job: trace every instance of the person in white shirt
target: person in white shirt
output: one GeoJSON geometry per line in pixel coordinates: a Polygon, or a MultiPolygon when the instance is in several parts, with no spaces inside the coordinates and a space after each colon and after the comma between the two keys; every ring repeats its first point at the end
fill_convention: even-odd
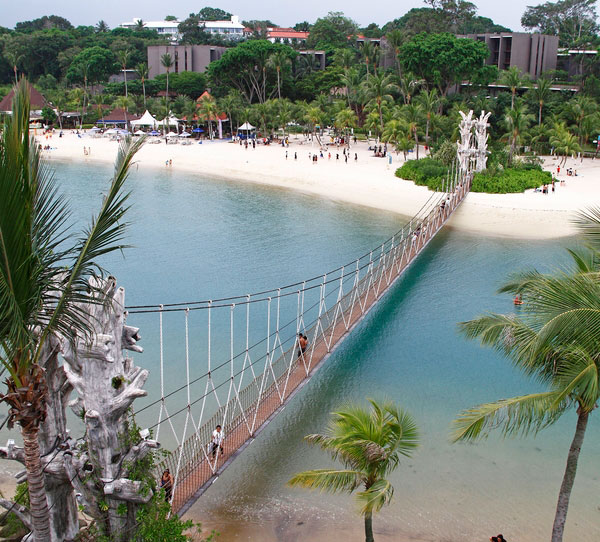
{"type": "Polygon", "coordinates": [[[221,425],[217,425],[215,429],[212,434],[212,455],[213,459],[214,459],[219,448],[222,455],[223,451],[223,447],[224,433],[222,429],[221,425]]]}

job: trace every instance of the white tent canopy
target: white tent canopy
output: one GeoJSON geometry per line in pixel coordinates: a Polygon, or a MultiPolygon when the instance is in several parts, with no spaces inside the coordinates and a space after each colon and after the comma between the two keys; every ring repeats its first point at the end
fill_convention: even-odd
{"type": "Polygon", "coordinates": [[[245,130],[245,131],[249,130],[253,130],[256,128],[250,124],[251,123],[246,122],[237,129],[241,130],[245,130]]]}
{"type": "Polygon", "coordinates": [[[158,123],[155,117],[154,118],[147,109],[140,119],[131,121],[130,124],[133,126],[151,126],[156,127],[158,123]]]}
{"type": "Polygon", "coordinates": [[[170,117],[166,117],[160,121],[160,125],[178,126],[179,122],[179,119],[172,115],[170,117]]]}
{"type": "Polygon", "coordinates": [[[171,138],[174,137],[178,137],[178,134],[174,132],[173,133],[172,131],[167,134],[167,137],[171,138]]]}
{"type": "Polygon", "coordinates": [[[138,130],[134,132],[134,135],[139,135],[137,136],[145,135],[145,132],[141,130],[138,130]]]}

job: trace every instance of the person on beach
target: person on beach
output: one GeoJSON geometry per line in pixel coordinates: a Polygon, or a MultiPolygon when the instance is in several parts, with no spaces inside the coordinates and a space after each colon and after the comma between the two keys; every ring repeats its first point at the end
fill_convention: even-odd
{"type": "Polygon", "coordinates": [[[221,425],[217,425],[212,435],[212,455],[213,459],[214,459],[219,448],[222,455],[223,453],[223,447],[224,433],[222,429],[221,425]]]}
{"type": "Polygon", "coordinates": [[[172,159],[169,159],[169,166],[172,166],[172,159]]]}
{"type": "Polygon", "coordinates": [[[329,152],[328,155],[328,160],[332,159],[331,158],[331,152],[329,152]]]}
{"type": "Polygon", "coordinates": [[[336,161],[339,161],[339,153],[336,153],[336,161]]]}
{"type": "Polygon", "coordinates": [[[507,542],[505,538],[504,538],[502,534],[498,534],[500,535],[490,537],[490,541],[493,542],[507,542]]]}
{"type": "Polygon", "coordinates": [[[166,469],[163,473],[161,477],[160,484],[160,488],[164,489],[165,493],[165,502],[170,503],[172,496],[172,491],[174,483],[173,477],[170,473],[170,469],[166,469]]]}
{"type": "Polygon", "coordinates": [[[288,158],[288,152],[286,149],[285,157],[286,161],[288,158]]]}
{"type": "Polygon", "coordinates": [[[355,158],[354,156],[355,163],[357,162],[358,158],[357,153],[355,153],[355,158]]]}
{"type": "Polygon", "coordinates": [[[294,155],[294,160],[297,160],[297,152],[295,152],[294,155]]]}

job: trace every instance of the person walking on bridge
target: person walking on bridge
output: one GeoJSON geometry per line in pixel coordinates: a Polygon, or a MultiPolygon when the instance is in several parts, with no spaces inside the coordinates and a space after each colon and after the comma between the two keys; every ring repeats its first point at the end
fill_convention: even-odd
{"type": "Polygon", "coordinates": [[[306,335],[304,335],[300,332],[299,334],[298,332],[298,343],[299,347],[298,354],[298,358],[302,357],[304,354],[308,345],[308,339],[306,335]]]}
{"type": "Polygon", "coordinates": [[[223,447],[224,433],[222,429],[221,425],[217,425],[215,429],[212,434],[212,455],[213,459],[214,459],[219,448],[222,455],[223,453],[223,447]]]}

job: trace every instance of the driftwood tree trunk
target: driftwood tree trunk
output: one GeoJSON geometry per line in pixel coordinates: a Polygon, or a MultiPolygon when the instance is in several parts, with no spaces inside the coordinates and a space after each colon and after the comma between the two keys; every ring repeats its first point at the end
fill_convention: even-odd
{"type": "Polygon", "coordinates": [[[139,330],[125,324],[124,297],[124,288],[117,288],[115,279],[111,277],[105,281],[91,279],[92,295],[105,296],[105,303],[88,303],[85,309],[91,317],[95,330],[91,341],[78,340],[74,349],[68,348],[64,354],[66,376],[79,396],[71,404],[74,412],[83,419],[86,426],[85,449],[73,457],[73,463],[67,465],[67,472],[72,475],[76,487],[89,514],[97,519],[108,535],[115,540],[129,540],[135,529],[135,513],[138,506],[149,501],[153,493],[139,481],[128,479],[129,472],[137,462],[158,446],[158,442],[129,437],[128,411],[135,399],[146,395],[146,391],[142,389],[148,375],[147,371],[133,365],[132,359],[123,357],[123,349],[141,352],[142,348],[136,345],[139,330]],[[87,476],[76,476],[77,462],[83,463],[87,476]]]}

